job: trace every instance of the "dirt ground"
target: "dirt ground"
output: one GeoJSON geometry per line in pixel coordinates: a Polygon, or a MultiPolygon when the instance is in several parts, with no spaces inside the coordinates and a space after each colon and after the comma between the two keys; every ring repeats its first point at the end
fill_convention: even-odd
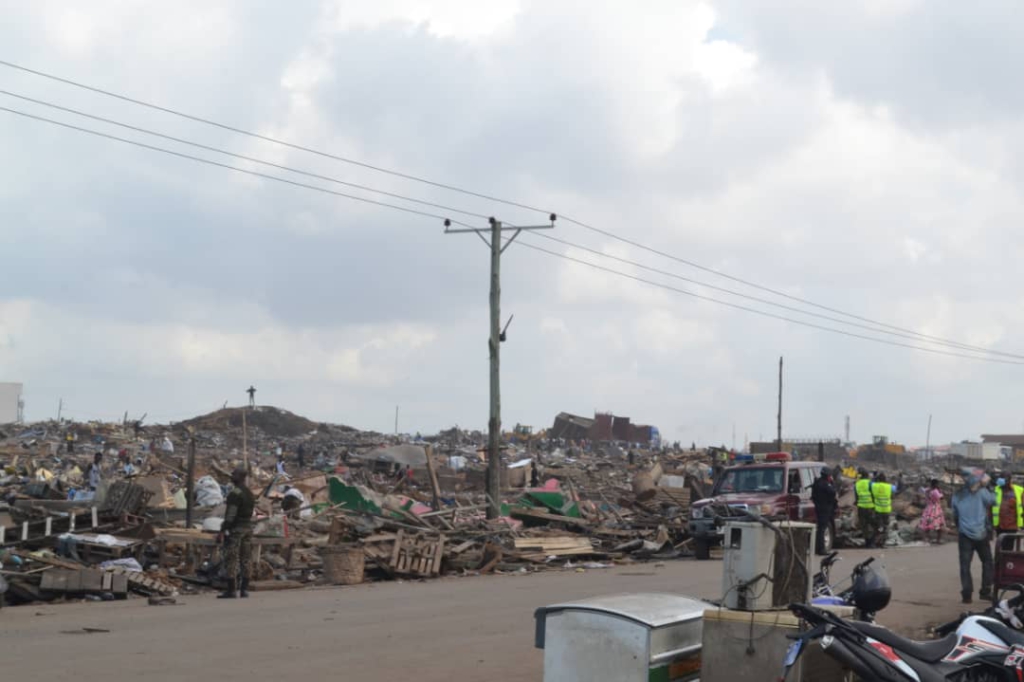
{"type": "MultiPolygon", "coordinates": [[[[179,597],[179,606],[149,606],[143,598],[122,602],[29,606],[0,609],[0,649],[12,655],[3,656],[3,673],[8,679],[94,679],[113,682],[149,680],[216,679],[224,682],[286,679],[366,681],[414,679],[418,682],[439,682],[453,679],[537,682],[542,679],[542,652],[533,647],[535,607],[597,595],[626,592],[669,592],[714,599],[721,590],[721,562],[674,561],[660,566],[644,564],[611,569],[507,576],[451,578],[422,583],[388,583],[255,594],[248,600],[222,601],[209,596],[179,597]],[[110,631],[86,633],[85,627],[110,631]]],[[[896,630],[920,633],[924,627],[953,618],[960,612],[956,546],[891,549],[882,555],[894,588],[894,601],[878,620],[896,630]]],[[[869,553],[847,550],[834,575],[842,575],[869,553]]]]}

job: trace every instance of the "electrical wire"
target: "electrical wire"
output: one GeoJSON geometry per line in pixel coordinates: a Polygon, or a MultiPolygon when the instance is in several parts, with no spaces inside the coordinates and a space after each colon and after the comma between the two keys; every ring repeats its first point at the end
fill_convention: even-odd
{"type": "Polygon", "coordinates": [[[45,72],[26,67],[0,59],[0,65],[130,103],[253,138],[381,173],[494,202],[517,207],[527,210],[541,211],[535,207],[464,189],[459,187],[396,171],[353,159],[278,139],[180,111],[141,100],[45,72]]]}
{"type": "MultiPolygon", "coordinates": [[[[107,139],[229,170],[238,172],[352,200],[439,220],[444,220],[450,224],[476,229],[472,224],[448,219],[444,216],[341,192],[268,174],[242,168],[113,135],[6,107],[0,107],[0,110],[26,118],[107,139]]],[[[639,282],[728,307],[811,328],[878,343],[960,358],[1005,364],[1020,365],[1024,363],[952,352],[877,338],[811,323],[718,299],[643,278],[559,253],[531,244],[520,241],[519,246],[541,252],[639,282]]]]}
{"type": "MultiPolygon", "coordinates": [[[[657,274],[673,278],[713,290],[785,310],[869,331],[915,340],[915,336],[852,322],[790,306],[714,285],[653,267],[621,257],[606,253],[540,232],[529,235],[558,243],[657,274]]],[[[998,351],[951,341],[934,342],[932,343],[958,349],[1024,360],[1024,355],[998,351]]]]}
{"type": "MultiPolygon", "coordinates": [[[[421,216],[442,220],[448,220],[446,216],[430,213],[354,195],[344,193],[263,173],[242,168],[152,145],[40,116],[26,112],[0,106],[0,110],[27,118],[107,139],[222,168],[311,190],[421,216]]],[[[450,223],[470,228],[476,227],[467,223],[451,220],[450,223]]]]}
{"type": "MultiPolygon", "coordinates": [[[[501,204],[549,215],[555,212],[528,204],[491,195],[401,172],[250,131],[104,89],[4,60],[0,60],[0,65],[26,73],[140,106],[256,139],[381,173],[501,204]]],[[[563,221],[648,252],[764,292],[828,312],[911,335],[916,338],[933,342],[940,342],[946,345],[959,343],[939,337],[883,322],[828,306],[735,276],[641,243],[568,216],[560,215],[563,221]]],[[[985,349],[980,352],[999,354],[985,349]]],[[[962,348],[967,344],[958,344],[962,348]]]]}
{"type": "MultiPolygon", "coordinates": [[[[418,199],[364,185],[354,183],[241,154],[141,127],[128,124],[112,119],[94,115],[80,110],[0,89],[0,94],[79,116],[197,148],[309,177],[427,206],[482,219],[488,219],[485,215],[445,205],[418,199]]],[[[916,336],[861,324],[801,309],[704,282],[646,265],[539,232],[536,236],[655,273],[777,308],[873,332],[914,340],[916,336]]],[[[942,346],[1024,360],[1024,355],[1003,352],[953,341],[934,341],[942,346]]]]}
{"type": "Polygon", "coordinates": [[[645,284],[702,300],[767,317],[784,321],[803,326],[846,336],[888,345],[900,347],[954,357],[993,363],[1016,365],[1024,365],[1023,362],[963,354],[872,337],[833,328],[764,311],[704,295],[616,270],[520,241],[517,246],[534,250],[645,284]]]}
{"type": "Polygon", "coordinates": [[[486,220],[489,216],[410,197],[395,193],[307,171],[229,151],[114,120],[67,107],[0,89],[0,94],[119,127],[220,154],[313,178],[423,205],[486,220]]]}

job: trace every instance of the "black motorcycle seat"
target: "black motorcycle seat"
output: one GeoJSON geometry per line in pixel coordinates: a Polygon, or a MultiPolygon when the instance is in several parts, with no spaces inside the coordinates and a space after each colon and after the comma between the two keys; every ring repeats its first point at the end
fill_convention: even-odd
{"type": "Polygon", "coordinates": [[[954,649],[958,641],[958,635],[954,632],[941,639],[926,641],[917,641],[904,638],[883,627],[868,623],[856,621],[851,624],[863,634],[891,647],[899,653],[904,653],[909,656],[928,663],[938,662],[954,649]]]}

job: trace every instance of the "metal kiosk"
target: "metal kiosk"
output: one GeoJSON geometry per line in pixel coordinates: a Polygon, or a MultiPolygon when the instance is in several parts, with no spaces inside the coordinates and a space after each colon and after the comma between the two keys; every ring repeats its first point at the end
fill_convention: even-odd
{"type": "Polygon", "coordinates": [[[544,682],[688,682],[699,678],[703,612],[710,606],[707,602],[679,595],[654,593],[612,595],[544,607],[535,611],[535,646],[544,650],[544,682]]]}

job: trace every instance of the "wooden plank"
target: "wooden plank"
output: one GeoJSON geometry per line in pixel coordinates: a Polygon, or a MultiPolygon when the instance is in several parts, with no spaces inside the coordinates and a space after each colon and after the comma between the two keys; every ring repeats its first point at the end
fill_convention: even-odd
{"type": "Polygon", "coordinates": [[[539,520],[548,522],[561,523],[586,529],[590,529],[590,524],[583,519],[564,516],[527,509],[513,507],[510,514],[513,518],[539,520]]]}
{"type": "Polygon", "coordinates": [[[389,563],[393,569],[398,570],[399,566],[399,561],[402,551],[402,545],[404,537],[404,531],[399,530],[397,534],[391,559],[389,563]]]}

